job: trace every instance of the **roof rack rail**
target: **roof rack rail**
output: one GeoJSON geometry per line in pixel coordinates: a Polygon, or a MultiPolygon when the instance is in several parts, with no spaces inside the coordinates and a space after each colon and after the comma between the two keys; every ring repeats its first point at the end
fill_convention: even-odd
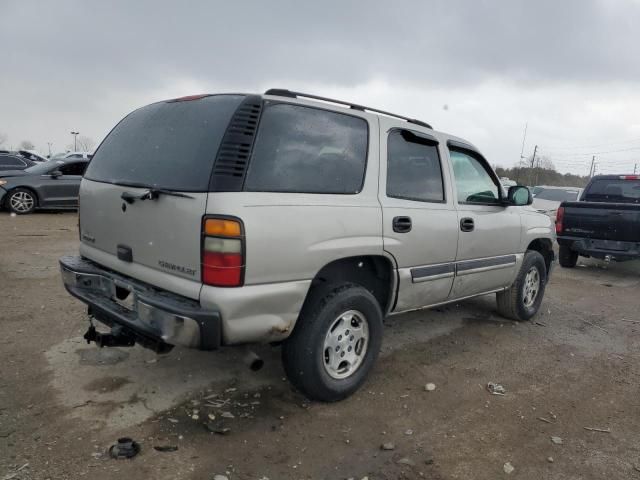
{"type": "Polygon", "coordinates": [[[431,125],[425,122],[385,111],[352,103],[325,97],[297,92],[284,89],[273,88],[266,91],[264,95],[282,96],[280,97],[296,98],[300,97],[328,102],[347,106],[352,109],[362,111],[374,112],[401,119],[413,124],[419,125],[430,129],[434,129],[431,125]]]}

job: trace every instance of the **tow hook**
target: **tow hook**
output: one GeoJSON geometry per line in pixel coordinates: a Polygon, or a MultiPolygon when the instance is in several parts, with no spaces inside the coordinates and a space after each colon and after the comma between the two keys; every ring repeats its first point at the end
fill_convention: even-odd
{"type": "Polygon", "coordinates": [[[94,342],[100,347],[131,347],[135,345],[135,341],[133,337],[127,334],[121,327],[117,326],[112,328],[111,333],[107,334],[97,332],[95,326],[91,325],[84,335],[84,339],[89,343],[94,342]]]}

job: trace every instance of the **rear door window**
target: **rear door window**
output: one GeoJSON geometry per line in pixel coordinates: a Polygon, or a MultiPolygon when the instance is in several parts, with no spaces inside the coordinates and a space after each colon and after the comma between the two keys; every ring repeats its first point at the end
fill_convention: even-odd
{"type": "Polygon", "coordinates": [[[395,130],[390,133],[388,138],[387,169],[387,196],[391,197],[418,201],[433,202],[444,202],[444,192],[441,166],[436,143],[411,132],[402,130],[395,130]]]}
{"type": "Polygon", "coordinates": [[[84,178],[107,183],[132,184],[182,191],[207,192],[214,161],[221,141],[231,117],[243,99],[243,95],[214,95],[195,100],[160,102],[138,109],[123,119],[106,138],[95,153],[84,178]]]}
{"type": "Polygon", "coordinates": [[[25,166],[26,163],[18,158],[6,155],[0,155],[0,165],[7,166],[12,166],[21,167],[25,166]]]}
{"type": "Polygon", "coordinates": [[[363,184],[368,146],[368,126],[366,120],[355,116],[305,106],[267,103],[263,112],[245,183],[245,190],[250,191],[343,194],[354,194],[360,191],[363,184]]]}

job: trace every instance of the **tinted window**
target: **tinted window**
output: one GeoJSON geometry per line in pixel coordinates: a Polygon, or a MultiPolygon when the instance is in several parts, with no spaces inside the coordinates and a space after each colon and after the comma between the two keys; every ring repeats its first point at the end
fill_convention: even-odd
{"type": "Polygon", "coordinates": [[[545,200],[558,201],[573,201],[577,200],[578,196],[578,191],[574,190],[550,189],[544,189],[536,195],[536,198],[545,200]]]}
{"type": "Polygon", "coordinates": [[[480,160],[466,153],[458,151],[450,150],[450,156],[452,163],[456,185],[458,202],[461,203],[479,203],[483,204],[499,202],[499,190],[491,175],[480,160]]]}
{"type": "Polygon", "coordinates": [[[88,162],[73,162],[75,163],[70,163],[60,167],[60,171],[65,175],[77,175],[82,176],[87,168],[88,162]]]}
{"type": "Polygon", "coordinates": [[[593,182],[585,193],[584,198],[585,201],[608,202],[640,203],[640,180],[608,179],[598,179],[593,182]]]}
{"type": "Polygon", "coordinates": [[[0,155],[0,165],[9,166],[23,167],[26,163],[16,157],[5,155],[0,155]]]}
{"type": "Polygon", "coordinates": [[[395,130],[388,136],[387,171],[387,196],[422,201],[444,201],[444,194],[441,167],[436,144],[406,131],[395,130]]]}
{"type": "Polygon", "coordinates": [[[207,191],[212,168],[220,142],[232,115],[244,97],[239,95],[217,95],[190,101],[159,102],[134,111],[118,124],[103,142],[94,155],[85,177],[92,180],[113,183],[133,183],[183,191],[207,191]]]}
{"type": "Polygon", "coordinates": [[[365,120],[349,115],[313,108],[282,104],[271,104],[263,112],[257,137],[244,188],[251,191],[292,192],[351,194],[359,192],[362,187],[366,161],[368,141],[368,128],[365,120]]]}

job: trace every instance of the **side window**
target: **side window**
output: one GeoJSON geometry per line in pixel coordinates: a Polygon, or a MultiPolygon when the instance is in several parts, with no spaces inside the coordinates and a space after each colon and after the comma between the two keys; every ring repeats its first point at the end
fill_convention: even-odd
{"type": "Polygon", "coordinates": [[[263,112],[245,183],[245,190],[252,191],[342,194],[357,194],[361,189],[363,184],[368,145],[368,125],[364,119],[349,115],[315,108],[286,104],[267,104],[263,112]]]}
{"type": "Polygon", "coordinates": [[[500,196],[498,187],[484,165],[476,158],[466,153],[455,150],[450,150],[450,156],[453,167],[458,201],[459,203],[474,204],[474,203],[483,204],[499,203],[500,196]]]}
{"type": "Polygon", "coordinates": [[[401,130],[394,130],[388,135],[387,160],[387,182],[386,186],[387,196],[411,200],[430,202],[441,202],[445,200],[441,167],[437,145],[429,140],[407,131],[401,130]]]}
{"type": "Polygon", "coordinates": [[[59,170],[65,175],[76,175],[82,176],[86,169],[88,163],[82,162],[75,162],[62,166],[59,170]]]}
{"type": "Polygon", "coordinates": [[[1,165],[14,166],[24,166],[25,162],[17,158],[11,156],[1,155],[0,156],[0,163],[1,165]]]}

